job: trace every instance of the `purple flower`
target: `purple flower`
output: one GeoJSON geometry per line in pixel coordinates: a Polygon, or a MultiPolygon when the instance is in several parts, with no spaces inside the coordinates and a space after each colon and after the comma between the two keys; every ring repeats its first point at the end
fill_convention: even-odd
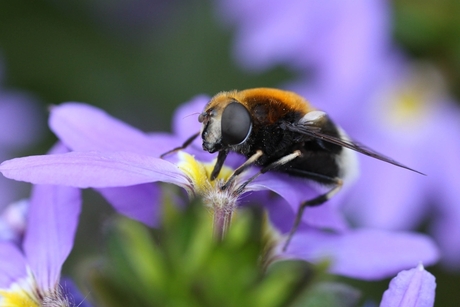
{"type": "Polygon", "coordinates": [[[271,1],[263,3],[227,0],[219,2],[223,18],[234,25],[236,33],[235,43],[238,59],[246,68],[265,69],[272,65],[283,64],[294,68],[300,76],[298,80],[284,85],[304,96],[315,106],[326,111],[352,138],[419,171],[426,173],[425,177],[360,155],[361,175],[356,184],[348,190],[350,196],[339,199],[344,206],[348,217],[357,225],[394,230],[413,229],[419,227],[422,221],[429,220],[429,229],[441,248],[443,263],[452,268],[460,268],[460,208],[456,195],[456,184],[460,179],[459,159],[460,155],[459,135],[460,109],[448,99],[439,74],[430,66],[411,62],[396,51],[390,39],[391,20],[389,3],[382,1],[271,1]]]}
{"type": "Polygon", "coordinates": [[[435,277],[425,270],[421,263],[417,267],[409,270],[400,272],[396,277],[391,280],[389,289],[384,294],[381,302],[380,307],[391,307],[395,306],[414,307],[430,307],[434,305],[436,283],[435,282],[435,277]]]}
{"type": "MultiPolygon", "coordinates": [[[[103,195],[124,195],[120,199],[107,197],[119,211],[120,206],[133,217],[146,220],[146,216],[138,216],[138,212],[159,212],[160,204],[159,192],[143,193],[149,189],[157,189],[155,182],[167,182],[182,187],[190,196],[201,195],[205,203],[215,211],[232,212],[237,206],[251,203],[253,199],[267,207],[278,237],[274,258],[298,258],[313,262],[329,259],[333,263],[331,269],[334,273],[366,279],[373,279],[391,276],[421,260],[427,263],[434,263],[437,258],[437,249],[428,238],[420,235],[367,230],[351,230],[336,207],[330,204],[307,209],[303,217],[302,224],[286,251],[282,251],[284,236],[292,225],[298,205],[304,200],[317,194],[307,180],[278,173],[266,173],[250,183],[242,194],[234,195],[235,189],[258,169],[254,168],[242,174],[228,190],[221,191],[220,186],[243,159],[237,155],[230,156],[219,177],[214,183],[209,180],[215,155],[210,155],[202,150],[198,140],[185,150],[161,160],[159,155],[177,146],[199,129],[199,122],[186,115],[199,113],[207,101],[206,97],[198,97],[180,108],[174,118],[174,135],[162,133],[143,133],[111,117],[99,109],[80,103],[66,103],[51,109],[50,126],[63,143],[74,151],[68,153],[20,158],[6,161],[0,167],[0,171],[7,177],[39,184],[59,184],[82,188],[92,187],[102,191],[103,195]],[[276,192],[280,197],[271,197],[267,191],[276,192]],[[392,253],[395,249],[400,253],[392,253]]],[[[218,222],[225,224],[225,217],[218,222]]]]}
{"type": "Polygon", "coordinates": [[[0,241],[0,306],[44,306],[48,304],[53,304],[61,306],[69,306],[69,298],[59,284],[62,265],[71,251],[76,230],[81,204],[80,193],[78,189],[62,186],[38,185],[33,187],[28,211],[27,226],[22,242],[0,241]]]}

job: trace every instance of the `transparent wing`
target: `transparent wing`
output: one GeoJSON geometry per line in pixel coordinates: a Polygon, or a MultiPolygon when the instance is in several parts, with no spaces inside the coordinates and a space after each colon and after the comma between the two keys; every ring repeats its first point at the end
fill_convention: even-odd
{"type": "Polygon", "coordinates": [[[425,175],[425,174],[402,164],[386,156],[379,153],[360,144],[356,142],[345,139],[340,138],[323,133],[318,126],[310,125],[308,123],[300,124],[286,123],[285,125],[286,129],[292,131],[304,134],[311,137],[347,148],[371,157],[394,165],[403,168],[420,174],[425,175]]]}

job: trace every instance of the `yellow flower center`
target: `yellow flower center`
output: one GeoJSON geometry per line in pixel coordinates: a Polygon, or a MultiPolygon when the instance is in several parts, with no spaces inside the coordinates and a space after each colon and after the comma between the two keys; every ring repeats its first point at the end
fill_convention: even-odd
{"type": "Polygon", "coordinates": [[[397,129],[404,127],[417,127],[429,118],[430,111],[435,107],[434,105],[445,90],[442,77],[434,68],[427,65],[414,65],[414,66],[406,79],[395,87],[390,89],[379,98],[384,100],[384,109],[382,110],[386,120],[397,129]]]}
{"type": "Polygon", "coordinates": [[[50,306],[69,307],[70,303],[66,297],[61,292],[59,287],[45,291],[39,288],[32,273],[28,270],[28,276],[10,285],[9,288],[0,289],[0,307],[43,307],[50,306]]]}
{"type": "MultiPolygon", "coordinates": [[[[225,190],[221,190],[222,184],[226,182],[234,171],[230,168],[223,165],[218,177],[211,182],[210,177],[215,165],[216,159],[209,163],[198,162],[194,157],[187,153],[182,151],[178,153],[181,161],[177,166],[190,178],[193,183],[194,191],[202,197],[204,203],[213,213],[213,219],[214,235],[220,239],[225,235],[233,217],[235,216],[237,205],[239,195],[234,193],[235,190],[231,187],[225,190]]],[[[261,260],[265,265],[274,260],[274,248],[281,239],[281,235],[271,226],[267,215],[264,215],[264,227],[263,238],[265,247],[264,256],[261,260]]],[[[238,188],[238,184],[232,186],[238,188]]]]}
{"type": "Polygon", "coordinates": [[[223,166],[216,180],[211,181],[210,176],[213,170],[216,160],[214,160],[210,163],[203,163],[198,161],[191,155],[185,152],[179,152],[179,156],[182,161],[177,165],[181,170],[185,172],[192,181],[195,189],[199,195],[204,196],[208,191],[216,189],[217,182],[226,182],[228,178],[229,178],[233,171],[230,167],[223,166]]]}
{"type": "MultiPolygon", "coordinates": [[[[40,307],[40,304],[36,297],[28,291],[26,287],[22,286],[15,282],[9,289],[0,289],[0,307],[40,307]]],[[[27,283],[25,281],[24,285],[27,283]]]]}

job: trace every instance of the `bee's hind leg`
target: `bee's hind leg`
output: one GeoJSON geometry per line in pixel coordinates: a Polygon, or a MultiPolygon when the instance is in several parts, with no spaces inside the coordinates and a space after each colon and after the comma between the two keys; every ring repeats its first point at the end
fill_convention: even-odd
{"type": "Polygon", "coordinates": [[[320,205],[324,203],[330,199],[341,189],[343,185],[343,180],[337,177],[327,177],[322,175],[311,173],[310,179],[314,179],[316,177],[320,176],[322,180],[328,178],[333,186],[329,191],[314,198],[305,202],[301,203],[296,214],[295,220],[293,225],[289,233],[285,243],[283,247],[283,251],[286,251],[289,244],[292,238],[300,224],[302,217],[304,211],[306,207],[312,207],[320,205]]]}

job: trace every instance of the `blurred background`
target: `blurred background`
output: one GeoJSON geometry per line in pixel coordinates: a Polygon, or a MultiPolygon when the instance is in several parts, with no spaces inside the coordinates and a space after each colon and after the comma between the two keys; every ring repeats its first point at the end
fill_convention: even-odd
{"type": "MultiPolygon", "coordinates": [[[[205,0],[91,0],[69,1],[47,0],[0,1],[0,156],[2,160],[21,155],[45,153],[56,140],[46,125],[47,108],[51,105],[69,101],[85,102],[99,107],[116,117],[144,131],[170,131],[170,119],[176,107],[199,94],[213,95],[222,90],[242,89],[260,86],[298,88],[304,80],[313,80],[318,69],[314,62],[318,55],[310,56],[308,64],[300,58],[302,52],[280,52],[278,57],[271,54],[264,63],[263,55],[253,54],[254,58],[241,56],[247,48],[289,48],[289,41],[273,27],[267,34],[274,34],[270,44],[244,42],[244,29],[250,33],[251,27],[251,10],[258,13],[259,20],[266,17],[268,24],[274,11],[265,10],[264,1],[247,4],[243,1],[205,0]]],[[[388,31],[386,40],[410,61],[427,63],[442,80],[443,96],[454,109],[460,100],[460,2],[454,0],[434,1],[395,0],[391,2],[380,1],[387,17],[388,31]]],[[[91,254],[97,255],[103,235],[104,220],[113,213],[103,199],[91,191],[84,191],[89,203],[85,205],[83,221],[88,226],[78,232],[77,245],[87,247],[91,254]]],[[[436,306],[454,306],[458,304],[460,285],[460,254],[451,256],[449,264],[427,269],[438,278],[436,306]]],[[[27,195],[29,186],[11,182],[1,178],[0,208],[27,195]]],[[[378,301],[389,283],[385,281],[372,283],[350,282],[365,290],[366,294],[378,301]]],[[[460,144],[457,124],[448,133],[438,132],[440,142],[460,144]]],[[[66,269],[69,274],[78,275],[81,254],[77,251],[72,254],[66,269]]],[[[429,232],[429,221],[421,217],[421,222],[412,224],[414,229],[429,232]]],[[[310,43],[321,39],[321,29],[310,29],[310,43]]],[[[452,160],[444,160],[451,169],[459,168],[460,160],[456,155],[452,160]]],[[[295,26],[285,31],[302,36],[303,26],[295,26]]],[[[460,250],[460,233],[455,233],[450,244],[457,244],[460,250]]],[[[332,3],[321,11],[325,15],[334,10],[332,3]]],[[[255,31],[264,24],[254,18],[255,31]]],[[[335,50],[344,56],[354,56],[345,50],[335,50]]],[[[437,134],[428,141],[436,147],[437,134]]],[[[328,32],[326,19],[322,19],[324,32],[328,32]]],[[[319,43],[312,45],[312,49],[321,47],[319,43]]],[[[320,107],[327,109],[327,104],[323,102],[320,107]]],[[[356,43],[350,38],[350,45],[356,43]]],[[[458,200],[454,206],[460,207],[458,200]]]]}

